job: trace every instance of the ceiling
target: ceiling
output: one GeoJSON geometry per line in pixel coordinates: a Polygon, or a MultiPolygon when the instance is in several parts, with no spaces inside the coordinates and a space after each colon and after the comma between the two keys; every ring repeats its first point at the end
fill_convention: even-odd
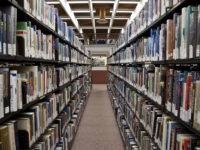
{"type": "Polygon", "coordinates": [[[68,26],[73,26],[75,32],[78,37],[83,38],[83,39],[88,41],[104,39],[114,40],[118,39],[122,29],[125,27],[128,20],[132,14],[140,0],[46,0],[48,4],[53,5],[55,6],[53,7],[59,8],[59,16],[61,16],[63,21],[67,22],[68,26]],[[108,22],[104,24],[100,24],[96,21],[99,19],[99,12],[103,7],[106,12],[106,16],[105,18],[108,22]]]}

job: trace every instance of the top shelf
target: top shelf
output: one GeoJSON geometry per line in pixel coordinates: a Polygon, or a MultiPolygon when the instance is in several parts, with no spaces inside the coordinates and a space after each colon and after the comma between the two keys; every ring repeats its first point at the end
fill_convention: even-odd
{"type": "Polygon", "coordinates": [[[7,0],[7,2],[17,8],[18,12],[18,13],[23,15],[24,19],[30,20],[31,21],[41,29],[46,32],[52,34],[57,37],[63,42],[64,42],[70,46],[70,47],[75,49],[86,57],[91,58],[87,55],[77,47],[65,39],[65,38],[61,36],[56,32],[48,26],[46,25],[42,22],[27,11],[24,8],[20,6],[16,0],[7,0]]]}
{"type": "Polygon", "coordinates": [[[107,58],[110,58],[111,57],[122,49],[123,49],[129,46],[134,42],[135,42],[140,38],[148,33],[150,33],[150,31],[151,29],[156,27],[167,20],[167,19],[172,18],[173,14],[176,12],[180,11],[182,7],[187,6],[187,5],[192,3],[196,3],[199,1],[191,0],[183,0],[179,2],[176,5],[169,9],[166,13],[156,20],[150,25],[147,27],[142,31],[127,42],[128,43],[123,44],[114,52],[107,58]]]}

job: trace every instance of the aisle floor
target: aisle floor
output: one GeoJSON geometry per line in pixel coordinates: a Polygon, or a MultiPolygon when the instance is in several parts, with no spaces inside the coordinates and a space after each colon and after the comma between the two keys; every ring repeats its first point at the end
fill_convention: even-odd
{"type": "Polygon", "coordinates": [[[72,150],[124,150],[123,144],[121,138],[119,129],[118,129],[114,114],[111,105],[107,91],[107,89],[106,85],[101,84],[97,85],[98,84],[94,85],[84,113],[76,136],[72,147],[72,150]]]}

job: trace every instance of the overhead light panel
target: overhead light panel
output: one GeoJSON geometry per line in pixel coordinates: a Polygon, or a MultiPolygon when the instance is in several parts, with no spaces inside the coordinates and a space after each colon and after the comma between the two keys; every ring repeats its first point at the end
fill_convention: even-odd
{"type": "Polygon", "coordinates": [[[121,1],[118,3],[123,4],[138,4],[140,2],[138,1],[121,1]]]}
{"type": "MultiPolygon", "coordinates": [[[[72,10],[74,14],[75,13],[90,13],[90,10],[72,10]]],[[[94,13],[97,11],[93,10],[93,14],[94,13]]]]}
{"type": "Polygon", "coordinates": [[[52,5],[56,4],[60,4],[60,2],[58,1],[50,1],[52,2],[48,2],[46,3],[51,5],[52,3],[52,5]]]}
{"type": "MultiPolygon", "coordinates": [[[[131,13],[135,10],[117,10],[116,13],[131,13]]],[[[112,13],[114,11],[109,11],[112,13]]]]}
{"type": "MultiPolygon", "coordinates": [[[[116,2],[114,1],[92,1],[93,4],[113,4],[116,2]]],[[[88,1],[68,1],[69,4],[88,4],[88,1]]],[[[137,4],[140,2],[138,1],[120,1],[119,4],[137,4]]]]}

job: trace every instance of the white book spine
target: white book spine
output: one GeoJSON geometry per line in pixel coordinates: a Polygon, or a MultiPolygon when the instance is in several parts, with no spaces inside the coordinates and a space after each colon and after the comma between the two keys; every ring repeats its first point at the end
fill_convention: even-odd
{"type": "Polygon", "coordinates": [[[4,116],[4,105],[3,92],[3,88],[4,84],[3,86],[4,81],[3,83],[4,79],[3,74],[0,74],[0,118],[3,118],[4,116]]]}
{"type": "Polygon", "coordinates": [[[10,100],[11,112],[13,112],[17,111],[17,71],[15,70],[11,70],[10,73],[10,100]]]}
{"type": "Polygon", "coordinates": [[[186,53],[187,55],[186,50],[186,44],[185,33],[186,21],[185,23],[186,19],[186,16],[187,8],[182,8],[181,24],[181,54],[180,52],[181,56],[181,60],[182,59],[186,58],[186,53]]]}
{"type": "Polygon", "coordinates": [[[18,109],[22,109],[23,106],[22,101],[22,83],[20,74],[18,74],[17,77],[17,92],[18,102],[17,107],[18,109]]]}

